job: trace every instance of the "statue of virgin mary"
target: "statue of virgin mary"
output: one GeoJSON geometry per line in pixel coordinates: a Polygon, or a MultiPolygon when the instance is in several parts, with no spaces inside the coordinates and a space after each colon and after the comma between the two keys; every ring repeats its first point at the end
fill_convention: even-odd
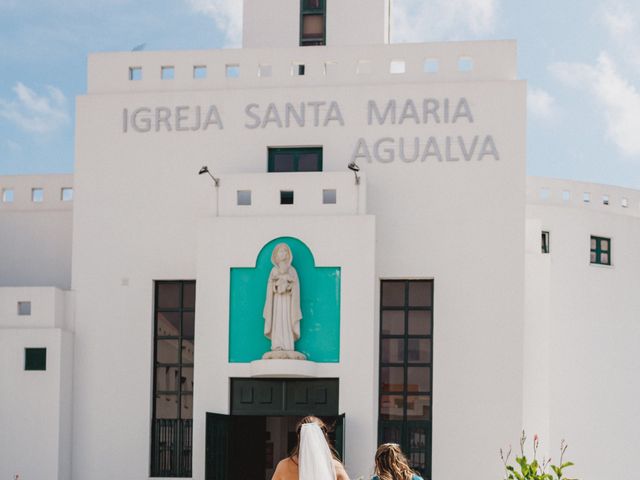
{"type": "Polygon", "coordinates": [[[267,282],[265,306],[263,311],[265,336],[271,340],[271,351],[266,353],[262,358],[269,359],[307,359],[304,355],[295,351],[294,342],[300,338],[300,323],[302,316],[300,305],[300,286],[297,273],[292,264],[293,259],[291,250],[287,244],[281,243],[276,245],[272,253],[271,260],[273,265],[267,282]]]}

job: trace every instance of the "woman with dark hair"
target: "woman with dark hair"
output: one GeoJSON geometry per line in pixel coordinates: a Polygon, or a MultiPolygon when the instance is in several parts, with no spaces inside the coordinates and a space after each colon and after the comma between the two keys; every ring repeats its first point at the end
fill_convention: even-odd
{"type": "Polygon", "coordinates": [[[350,480],[334,449],[330,445],[327,426],[322,420],[314,416],[308,416],[301,419],[296,428],[297,438],[297,444],[288,457],[279,462],[271,480],[350,480]]]}
{"type": "Polygon", "coordinates": [[[423,480],[410,467],[406,458],[401,450],[399,445],[394,443],[386,443],[379,446],[375,455],[375,475],[371,480],[423,480]]]}

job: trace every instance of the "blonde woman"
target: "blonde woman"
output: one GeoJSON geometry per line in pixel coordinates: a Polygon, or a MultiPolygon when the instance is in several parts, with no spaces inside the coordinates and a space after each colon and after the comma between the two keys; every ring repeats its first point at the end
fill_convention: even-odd
{"type": "Polygon", "coordinates": [[[372,480],[424,480],[414,472],[409,466],[408,461],[398,445],[393,443],[387,443],[379,446],[375,455],[375,474],[372,480]]]}
{"type": "Polygon", "coordinates": [[[298,442],[296,446],[288,457],[279,462],[271,480],[350,480],[341,462],[337,459],[337,455],[329,443],[327,427],[321,419],[313,416],[306,416],[299,422],[296,429],[298,442]]]}

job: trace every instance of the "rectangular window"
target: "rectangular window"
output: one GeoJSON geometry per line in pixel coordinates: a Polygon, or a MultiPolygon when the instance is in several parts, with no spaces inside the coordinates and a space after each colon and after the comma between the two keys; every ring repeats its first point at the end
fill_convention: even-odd
{"type": "Polygon", "coordinates": [[[43,202],[44,198],[44,192],[42,188],[33,188],[31,198],[33,203],[39,203],[43,202]]]}
{"type": "Polygon", "coordinates": [[[31,314],[31,302],[29,301],[18,301],[17,304],[17,312],[19,316],[30,316],[31,314]]]}
{"type": "Polygon", "coordinates": [[[46,348],[25,348],[25,367],[24,367],[26,371],[46,371],[46,348]]]}
{"type": "Polygon", "coordinates": [[[72,201],[73,199],[73,189],[68,187],[65,187],[61,189],[61,201],[66,202],[72,201]]]}
{"type": "Polygon", "coordinates": [[[268,172],[301,172],[322,171],[322,147],[309,147],[307,148],[269,148],[268,157],[268,172]]]}
{"type": "Polygon", "coordinates": [[[5,203],[12,203],[14,200],[14,190],[12,189],[3,189],[2,192],[2,202],[5,203]]]}
{"type": "Polygon", "coordinates": [[[412,467],[426,480],[430,480],[431,472],[432,378],[433,280],[383,280],[381,284],[380,326],[379,397],[378,443],[399,443],[406,454],[412,467]]]}
{"type": "Polygon", "coordinates": [[[194,346],[195,294],[195,281],[159,281],[155,283],[154,358],[153,381],[153,416],[151,437],[151,477],[190,477],[192,473],[192,443],[194,346]]]}
{"type": "Polygon", "coordinates": [[[590,245],[590,263],[593,264],[607,265],[611,265],[611,239],[602,237],[591,236],[590,245]]]}
{"type": "Polygon", "coordinates": [[[300,46],[326,45],[326,9],[325,0],[301,0],[300,31],[300,46]]]}
{"type": "Polygon", "coordinates": [[[547,231],[542,231],[541,234],[541,253],[546,254],[550,253],[550,233],[547,231]]]}

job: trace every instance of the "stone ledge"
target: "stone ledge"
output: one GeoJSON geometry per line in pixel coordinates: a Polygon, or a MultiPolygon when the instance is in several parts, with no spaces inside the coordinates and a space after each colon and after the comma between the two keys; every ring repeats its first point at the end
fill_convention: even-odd
{"type": "Polygon", "coordinates": [[[254,361],[250,363],[250,377],[276,377],[280,378],[295,377],[317,377],[317,363],[304,360],[282,359],[266,359],[254,361]]]}

